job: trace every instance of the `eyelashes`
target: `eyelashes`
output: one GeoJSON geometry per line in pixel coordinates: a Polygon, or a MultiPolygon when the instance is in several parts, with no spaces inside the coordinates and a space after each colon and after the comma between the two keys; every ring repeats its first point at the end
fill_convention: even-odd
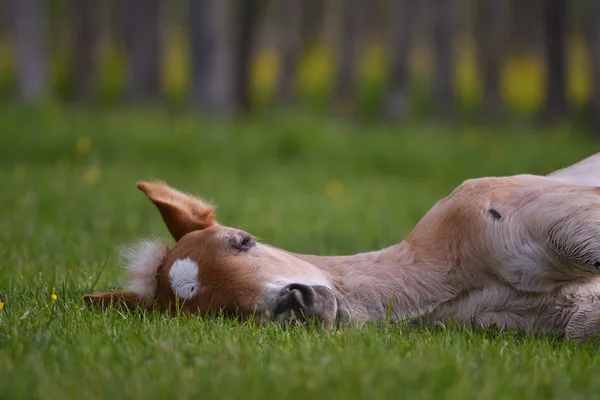
{"type": "Polygon", "coordinates": [[[228,233],[226,237],[227,242],[230,247],[240,252],[245,252],[249,250],[257,244],[253,237],[249,233],[242,231],[234,231],[228,233]]]}

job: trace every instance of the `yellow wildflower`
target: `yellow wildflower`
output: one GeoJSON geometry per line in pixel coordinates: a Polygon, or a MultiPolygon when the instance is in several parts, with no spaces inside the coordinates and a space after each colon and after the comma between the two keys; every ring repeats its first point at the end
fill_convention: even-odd
{"type": "Polygon", "coordinates": [[[0,301],[0,311],[3,310],[4,306],[4,303],[0,301]]]}
{"type": "Polygon", "coordinates": [[[51,299],[54,303],[55,302],[58,300],[58,296],[55,293],[55,289],[54,287],[52,292],[51,299]]]}
{"type": "Polygon", "coordinates": [[[84,176],[86,181],[89,185],[93,185],[99,182],[101,178],[101,172],[99,168],[95,166],[90,168],[85,172],[85,176],[84,176]]]}
{"type": "Polygon", "coordinates": [[[88,136],[84,136],[79,138],[78,138],[76,142],[76,152],[80,155],[84,155],[90,152],[92,146],[91,144],[91,140],[88,136]]]}
{"type": "Polygon", "coordinates": [[[332,180],[325,183],[325,190],[326,194],[330,197],[340,197],[343,195],[344,189],[343,185],[340,181],[336,180],[332,180]]]}
{"type": "Polygon", "coordinates": [[[25,165],[20,164],[13,167],[13,177],[14,181],[19,182],[25,180],[25,179],[27,175],[27,170],[25,166],[25,165]]]}

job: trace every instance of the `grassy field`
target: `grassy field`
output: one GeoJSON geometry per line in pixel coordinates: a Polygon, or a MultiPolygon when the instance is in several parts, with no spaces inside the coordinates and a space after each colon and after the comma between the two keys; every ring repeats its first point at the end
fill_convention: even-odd
{"type": "Polygon", "coordinates": [[[172,318],[159,314],[87,310],[79,299],[85,293],[118,287],[123,274],[119,267],[118,248],[143,236],[169,237],[155,209],[135,187],[136,180],[162,179],[179,188],[203,196],[217,204],[221,223],[246,229],[268,242],[293,251],[325,254],[350,253],[379,248],[400,241],[434,203],[467,177],[528,172],[544,174],[593,153],[598,145],[564,128],[537,130],[525,127],[483,128],[449,128],[430,126],[351,126],[301,115],[274,116],[266,120],[208,121],[151,110],[92,112],[51,108],[28,109],[0,106],[0,302],[0,399],[192,398],[245,399],[315,398],[352,399],[412,398],[460,399],[593,398],[600,392],[598,349],[567,344],[550,337],[524,338],[449,327],[430,332],[398,326],[375,325],[326,332],[315,329],[288,329],[197,318],[172,318]]]}

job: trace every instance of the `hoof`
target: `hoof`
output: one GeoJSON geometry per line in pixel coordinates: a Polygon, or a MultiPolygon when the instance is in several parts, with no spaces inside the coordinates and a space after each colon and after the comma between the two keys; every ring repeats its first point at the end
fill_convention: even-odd
{"type": "Polygon", "coordinates": [[[591,340],[599,344],[600,334],[600,303],[591,303],[583,306],[575,313],[567,325],[565,332],[565,338],[570,341],[575,341],[581,343],[591,340]]]}

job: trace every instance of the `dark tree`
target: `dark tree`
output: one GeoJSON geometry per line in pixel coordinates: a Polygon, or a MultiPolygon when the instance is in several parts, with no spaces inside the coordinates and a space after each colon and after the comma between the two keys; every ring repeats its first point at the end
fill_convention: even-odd
{"type": "Polygon", "coordinates": [[[301,32],[302,40],[302,49],[308,49],[320,40],[323,32],[323,26],[326,12],[327,4],[330,0],[303,0],[301,3],[301,16],[300,20],[302,33],[301,32]]]}
{"type": "Polygon", "coordinates": [[[124,0],[124,22],[126,30],[125,43],[128,56],[126,91],[126,97],[129,102],[148,101],[152,102],[160,99],[162,92],[161,86],[162,68],[162,40],[160,19],[162,0],[124,0]]]}
{"type": "Polygon", "coordinates": [[[361,0],[341,0],[341,8],[340,12],[341,22],[338,64],[334,97],[334,107],[336,112],[344,115],[353,113],[355,106],[356,86],[358,71],[358,66],[359,53],[362,47],[361,36],[363,28],[362,11],[362,7],[365,3],[361,0]]]}
{"type": "Polygon", "coordinates": [[[587,17],[586,35],[588,39],[591,63],[592,92],[590,100],[588,105],[591,118],[592,127],[594,131],[595,136],[600,137],[600,24],[597,22],[600,21],[600,3],[596,0],[588,0],[586,5],[587,17]]]}
{"type": "Polygon", "coordinates": [[[85,100],[89,100],[94,94],[96,82],[96,78],[99,31],[101,5],[99,0],[69,0],[70,24],[70,34],[71,43],[68,70],[70,97],[78,101],[85,100]]]}
{"type": "Polygon", "coordinates": [[[556,119],[560,119],[566,117],[567,112],[566,79],[565,50],[566,52],[566,24],[567,14],[566,0],[543,0],[541,12],[544,37],[544,57],[546,69],[545,81],[546,93],[545,104],[543,113],[545,118],[556,119]]]}
{"type": "Polygon", "coordinates": [[[510,6],[510,33],[509,31],[511,49],[520,52],[536,51],[541,47],[542,41],[542,29],[541,25],[542,19],[540,16],[542,4],[545,0],[506,0],[510,6]]]}
{"type": "Polygon", "coordinates": [[[454,0],[430,0],[431,8],[432,25],[433,30],[432,35],[433,43],[434,63],[432,85],[431,100],[433,111],[436,116],[445,118],[453,115],[455,109],[454,76],[454,50],[455,18],[456,6],[454,0]]]}
{"type": "Polygon", "coordinates": [[[20,99],[25,102],[38,101],[47,95],[47,69],[48,65],[47,54],[47,22],[45,18],[46,12],[43,0],[18,0],[13,3],[14,19],[14,44],[18,85],[18,91],[20,99]]]}
{"type": "Polygon", "coordinates": [[[0,0],[0,38],[2,38],[6,35],[10,33],[12,25],[12,20],[13,12],[12,8],[13,4],[13,0],[0,0]]]}
{"type": "Polygon", "coordinates": [[[190,0],[188,13],[189,17],[189,35],[191,71],[191,102],[198,110],[227,114],[232,111],[231,79],[229,74],[231,70],[231,60],[230,47],[227,41],[227,32],[229,25],[228,11],[227,3],[222,0],[190,0]]]}
{"type": "Polygon", "coordinates": [[[127,5],[125,1],[121,0],[108,0],[107,2],[108,10],[108,16],[109,24],[108,31],[109,41],[124,49],[128,49],[132,47],[132,43],[131,42],[133,37],[132,28],[127,25],[127,17],[126,13],[127,5]]]}
{"type": "Polygon", "coordinates": [[[505,60],[510,17],[510,4],[505,0],[480,0],[478,4],[475,35],[477,42],[478,63],[483,83],[483,113],[486,117],[497,118],[503,113],[504,109],[501,94],[501,84],[500,80],[504,58],[505,60]]]}
{"type": "Polygon", "coordinates": [[[261,9],[261,5],[259,0],[241,0],[235,4],[238,11],[236,25],[237,29],[236,46],[236,55],[234,63],[234,95],[236,106],[245,111],[251,110],[251,98],[250,89],[252,60],[254,53],[255,42],[261,9]]]}
{"type": "Polygon", "coordinates": [[[278,9],[279,25],[280,29],[279,36],[280,52],[280,71],[277,84],[277,100],[280,106],[287,106],[293,103],[295,95],[295,83],[296,71],[302,49],[303,19],[304,15],[303,10],[304,0],[278,0],[278,9]]]}
{"type": "Polygon", "coordinates": [[[413,26],[412,22],[414,18],[417,4],[417,0],[394,0],[391,5],[392,7],[390,14],[391,27],[390,31],[391,37],[390,44],[391,71],[384,105],[386,117],[393,119],[400,120],[406,118],[410,112],[409,86],[410,80],[410,55],[413,26]]]}

